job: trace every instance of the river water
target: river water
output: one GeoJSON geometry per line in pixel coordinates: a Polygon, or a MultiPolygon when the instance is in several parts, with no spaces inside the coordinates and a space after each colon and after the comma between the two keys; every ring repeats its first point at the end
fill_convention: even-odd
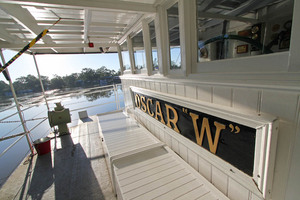
{"type": "MultiPolygon", "coordinates": [[[[115,91],[112,87],[98,87],[86,89],[80,89],[65,91],[51,91],[47,92],[47,100],[51,111],[54,110],[55,103],[60,102],[65,108],[69,108],[71,116],[72,122],[68,124],[68,127],[76,126],[79,119],[78,112],[86,110],[89,116],[90,116],[115,110],[120,108],[124,108],[123,92],[120,84],[115,91]],[[116,104],[116,99],[118,100],[116,104]]],[[[47,117],[47,108],[43,96],[40,94],[32,94],[17,99],[21,105],[22,114],[26,122],[27,129],[30,130],[30,139],[33,141],[46,136],[53,131],[50,126],[47,117]]],[[[0,157],[0,188],[7,178],[20,163],[30,152],[26,137],[20,138],[19,136],[11,139],[0,141],[0,154],[16,141],[20,139],[16,144],[0,157]]],[[[19,117],[16,107],[14,106],[13,99],[10,99],[0,105],[0,138],[24,132],[24,130],[19,117]],[[4,119],[10,115],[14,115],[6,119],[4,119]]]]}

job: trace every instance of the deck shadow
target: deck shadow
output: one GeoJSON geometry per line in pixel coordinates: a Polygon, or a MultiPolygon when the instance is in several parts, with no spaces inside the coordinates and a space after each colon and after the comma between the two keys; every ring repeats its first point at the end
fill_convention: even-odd
{"type": "Polygon", "coordinates": [[[60,141],[61,147],[52,153],[53,158],[51,161],[51,154],[40,156],[37,159],[30,186],[27,194],[33,199],[54,199],[58,200],[79,199],[104,199],[104,196],[102,192],[96,176],[91,164],[91,160],[87,156],[80,143],[74,144],[70,135],[65,135],[56,139],[60,141]]]}
{"type": "MultiPolygon", "coordinates": [[[[31,199],[37,199],[35,200],[41,199],[43,198],[45,191],[49,190],[53,184],[54,181],[53,172],[52,162],[51,153],[50,153],[37,157],[33,172],[28,191],[27,196],[31,196],[31,199]]],[[[21,200],[23,195],[21,195],[20,198],[21,200]]]]}

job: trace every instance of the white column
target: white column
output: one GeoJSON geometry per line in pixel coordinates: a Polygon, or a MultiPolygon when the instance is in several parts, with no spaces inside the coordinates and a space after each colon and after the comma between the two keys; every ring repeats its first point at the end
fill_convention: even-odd
{"type": "Polygon", "coordinates": [[[192,70],[192,65],[195,65],[197,61],[197,52],[196,31],[196,4],[195,0],[179,0],[178,6],[179,16],[180,41],[181,53],[181,63],[183,74],[183,75],[187,75],[191,74],[192,70]]]}
{"type": "Polygon", "coordinates": [[[123,75],[124,70],[123,61],[121,50],[121,48],[119,44],[117,46],[118,56],[119,60],[120,70],[121,75],[123,75]]]}
{"type": "Polygon", "coordinates": [[[148,76],[152,75],[153,68],[152,59],[152,50],[151,45],[150,32],[148,22],[144,19],[142,22],[142,26],[143,38],[146,61],[146,65],[147,71],[148,76]]]}
{"type": "Polygon", "coordinates": [[[158,14],[155,19],[156,38],[157,44],[159,71],[159,72],[165,76],[166,76],[168,71],[169,65],[168,65],[170,58],[169,52],[169,48],[168,35],[167,37],[168,31],[168,27],[167,20],[166,9],[161,6],[158,6],[157,9],[158,14]]]}
{"type": "Polygon", "coordinates": [[[289,60],[288,71],[295,72],[299,72],[300,70],[300,60],[299,56],[300,48],[300,36],[299,38],[300,30],[300,11],[299,13],[300,7],[300,1],[294,1],[294,8],[293,13],[292,28],[291,32],[290,53],[289,60]]]}
{"type": "Polygon", "coordinates": [[[132,40],[128,35],[127,37],[127,45],[130,59],[131,69],[131,73],[134,74],[135,72],[135,65],[134,54],[133,49],[132,40]]]}

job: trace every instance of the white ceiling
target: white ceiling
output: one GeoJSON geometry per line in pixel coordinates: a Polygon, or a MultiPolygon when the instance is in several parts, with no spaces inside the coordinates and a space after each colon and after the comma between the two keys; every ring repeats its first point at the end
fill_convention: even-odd
{"type": "Polygon", "coordinates": [[[25,0],[0,0],[0,48],[20,50],[40,33],[45,29],[49,29],[49,33],[45,36],[34,46],[29,51],[37,53],[80,53],[99,52],[99,47],[110,47],[109,51],[116,51],[116,45],[127,32],[131,28],[145,15],[151,14],[156,12],[156,5],[163,0],[62,0],[33,0],[29,1],[25,0]],[[87,47],[89,42],[94,43],[94,48],[87,47]],[[61,20],[55,25],[52,25],[59,19],[61,20]]]}

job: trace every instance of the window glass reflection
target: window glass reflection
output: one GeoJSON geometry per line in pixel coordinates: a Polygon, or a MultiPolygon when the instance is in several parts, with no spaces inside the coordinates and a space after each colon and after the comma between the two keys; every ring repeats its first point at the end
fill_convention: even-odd
{"type": "Polygon", "coordinates": [[[177,3],[167,10],[168,26],[169,35],[170,53],[170,60],[171,62],[170,69],[180,69],[181,67],[181,58],[180,39],[179,26],[178,3],[177,3]]]}
{"type": "Polygon", "coordinates": [[[135,68],[136,73],[140,73],[140,70],[146,68],[146,63],[144,47],[143,38],[143,34],[141,30],[139,33],[132,38],[133,48],[135,63],[135,68]]]}
{"type": "Polygon", "coordinates": [[[198,40],[198,60],[199,62],[233,58],[244,57],[285,51],[289,50],[293,9],[293,1],[289,0],[275,1],[269,1],[269,4],[264,1],[256,2],[248,0],[239,0],[235,1],[229,0],[221,1],[218,3],[207,3],[207,1],[201,0],[197,0],[197,18],[198,40]]]}
{"type": "Polygon", "coordinates": [[[122,49],[121,53],[122,53],[123,66],[125,70],[130,70],[131,68],[129,53],[127,45],[127,42],[124,42],[121,46],[121,51],[122,49]]]}

